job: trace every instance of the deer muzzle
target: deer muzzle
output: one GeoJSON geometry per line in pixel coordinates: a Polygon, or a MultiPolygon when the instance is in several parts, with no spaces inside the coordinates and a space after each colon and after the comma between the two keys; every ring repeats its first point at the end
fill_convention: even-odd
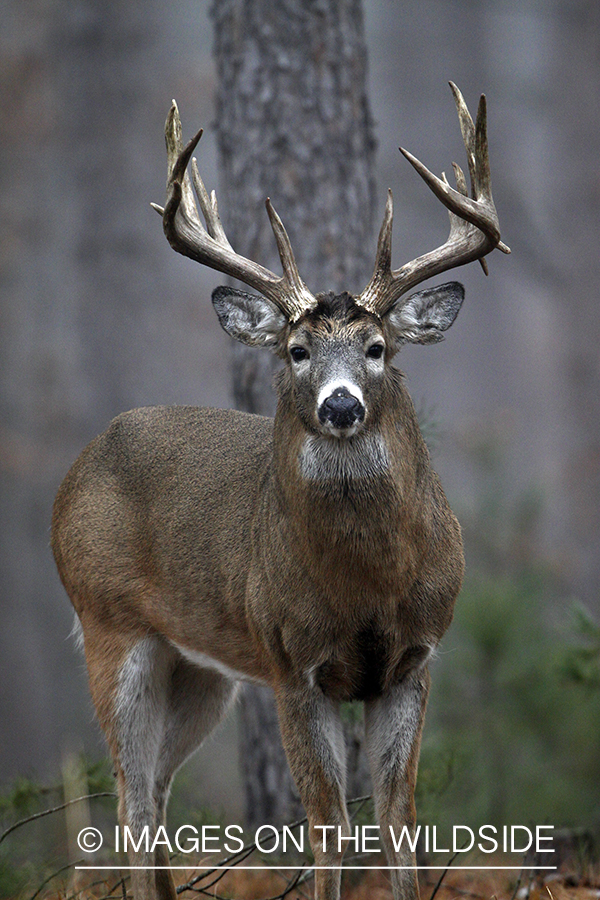
{"type": "Polygon", "coordinates": [[[356,432],[365,417],[365,408],[362,400],[350,392],[346,386],[339,386],[321,401],[318,408],[318,418],[321,425],[326,431],[337,437],[349,437],[356,432]]]}

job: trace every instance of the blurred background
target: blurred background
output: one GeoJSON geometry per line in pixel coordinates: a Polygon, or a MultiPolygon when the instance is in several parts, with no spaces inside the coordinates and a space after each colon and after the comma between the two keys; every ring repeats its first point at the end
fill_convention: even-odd
{"type": "MultiPolygon", "coordinates": [[[[376,210],[371,259],[388,186],[395,195],[394,266],[441,244],[447,235],[447,215],[396,149],[401,143],[437,173],[465,160],[448,80],[458,83],[473,113],[481,90],[487,94],[494,197],[511,257],[493,253],[487,279],[477,264],[453,274],[466,285],[466,301],[455,326],[441,346],[406,348],[398,358],[451,504],[465,530],[468,574],[456,619],[437,659],[420,775],[421,813],[435,821],[526,821],[592,825],[600,820],[599,584],[600,566],[599,161],[600,7],[595,0],[363,0],[369,91],[376,141],[376,210]]],[[[197,153],[206,185],[217,189],[213,28],[208,3],[189,0],[135,4],[122,0],[4,0],[0,38],[0,405],[0,607],[0,785],[11,785],[18,776],[55,781],[65,754],[82,750],[93,761],[105,753],[87,692],[84,666],[69,637],[73,615],[50,558],[49,531],[53,495],[76,454],[120,411],[143,404],[231,405],[230,345],[210,307],[210,293],[223,277],[172,253],[149,201],[163,202],[165,175],[163,126],[172,96],[179,102],[186,137],[202,125],[206,131],[197,153]]],[[[190,803],[215,804],[230,818],[242,808],[232,721],[179,777],[190,803]]]]}

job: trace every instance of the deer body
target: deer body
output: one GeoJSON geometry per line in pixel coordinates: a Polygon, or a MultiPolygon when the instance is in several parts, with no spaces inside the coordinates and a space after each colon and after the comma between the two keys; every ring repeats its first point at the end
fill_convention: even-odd
{"type": "MultiPolygon", "coordinates": [[[[318,900],[337,900],[342,854],[333,841],[324,849],[319,826],[333,825],[350,834],[345,801],[345,752],[339,705],[346,700],[364,700],[366,744],[381,835],[389,860],[395,900],[419,897],[413,857],[406,842],[396,851],[389,830],[415,829],[414,790],[420,739],[429,683],[427,660],[449,625],[464,569],[460,531],[431,465],[410,398],[391,360],[403,342],[436,342],[454,321],[463,299],[463,288],[455,282],[400,298],[418,279],[419,263],[428,275],[484,254],[500,244],[486,169],[484,116],[478,116],[478,144],[469,169],[483,196],[469,201],[457,175],[464,221],[452,211],[449,243],[395,273],[390,270],[391,198],[380,236],[375,275],[361,296],[322,294],[312,297],[299,278],[287,236],[272,206],[268,206],[284,269],[283,279],[234,254],[223,232],[215,205],[194,170],[194,182],[209,232],[200,226],[185,171],[193,146],[181,149],[176,114],[166,122],[170,159],[169,200],[162,216],[168,238],[177,249],[260,288],[262,297],[220,287],[212,301],[223,328],[238,341],[270,348],[285,361],[277,380],[278,402],[275,420],[227,410],[155,407],[123,413],[83,451],[61,486],[55,502],[52,543],[58,569],[81,623],[92,696],[116,766],[120,821],[136,834],[163,824],[170,785],[175,771],[225,714],[240,680],[253,679],[273,687],[286,755],[308,817],[318,900]]],[[[134,900],[174,900],[176,895],[163,846],[153,852],[130,848],[134,900]]],[[[465,142],[475,152],[473,133],[465,142]]]]}
{"type": "Polygon", "coordinates": [[[310,481],[301,472],[302,427],[295,436],[286,428],[285,397],[281,400],[274,427],[286,435],[273,456],[273,420],[233,411],[178,407],[138,409],[122,415],[84,452],[57,496],[55,555],[81,621],[115,616],[135,604],[137,629],[150,629],[191,653],[203,653],[234,674],[275,684],[289,676],[304,678],[309,672],[337,700],[367,699],[393,680],[405,652],[419,646],[433,649],[448,626],[462,571],[459,529],[421,444],[418,467],[411,458],[411,438],[416,426],[409,398],[397,377],[391,380],[409,415],[403,421],[399,416],[385,446],[390,468],[368,472],[369,459],[360,436],[348,454],[356,454],[357,478],[345,449],[310,481]],[[207,461],[218,456],[220,465],[207,471],[207,461]],[[92,593],[92,609],[85,601],[92,593]],[[361,671],[366,657],[369,671],[361,671]],[[346,480],[338,475],[347,467],[346,480]]]}

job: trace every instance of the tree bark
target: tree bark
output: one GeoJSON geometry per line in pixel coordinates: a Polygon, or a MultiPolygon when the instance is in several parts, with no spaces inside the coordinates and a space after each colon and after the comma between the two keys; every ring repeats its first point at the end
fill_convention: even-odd
{"type": "MultiPolygon", "coordinates": [[[[373,263],[372,228],[375,144],[366,88],[367,60],[360,0],[219,0],[212,5],[217,73],[216,121],[220,180],[220,211],[234,250],[279,272],[279,260],[263,201],[270,196],[290,235],[301,275],[311,291],[359,291],[369,279],[373,263]]],[[[273,703],[263,689],[246,689],[241,712],[241,750],[248,824],[280,823],[296,815],[299,803],[281,747],[273,703]]],[[[233,352],[233,398],[238,409],[271,415],[276,404],[271,384],[275,360],[270,354],[235,344],[233,352]]]]}

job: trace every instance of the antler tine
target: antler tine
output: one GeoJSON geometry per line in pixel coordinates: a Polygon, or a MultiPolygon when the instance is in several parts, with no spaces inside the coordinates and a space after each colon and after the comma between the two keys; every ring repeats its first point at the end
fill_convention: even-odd
{"type": "Polygon", "coordinates": [[[500,240],[499,221],[492,197],[487,136],[486,98],[483,94],[480,99],[476,123],[474,124],[461,93],[454,84],[450,83],[456,105],[468,162],[472,197],[468,196],[465,176],[460,167],[453,163],[457,187],[453,190],[445,176],[438,178],[407,150],[400,148],[402,153],[448,210],[450,215],[450,234],[445,244],[393,271],[382,249],[382,234],[387,234],[387,246],[391,255],[391,214],[387,206],[379,239],[374,275],[356,302],[380,316],[384,315],[398,298],[420,282],[449,269],[479,259],[487,275],[487,268],[482,258],[496,248],[510,254],[510,248],[500,240]]]}
{"type": "MultiPolygon", "coordinates": [[[[474,189],[477,182],[476,133],[476,129],[461,92],[453,82],[449,82],[450,87],[454,98],[457,111],[464,145],[466,151],[471,184],[474,189]]],[[[485,95],[481,95],[479,103],[477,116],[478,126],[483,127],[485,132],[487,119],[486,110],[486,100],[485,95]]],[[[477,199],[478,193],[474,192],[473,199],[477,199]]],[[[487,144],[485,150],[487,154],[487,144]]]]}
{"type": "Polygon", "coordinates": [[[201,210],[206,223],[206,227],[210,236],[218,242],[228,247],[233,251],[227,238],[219,216],[216,195],[213,190],[209,196],[199,172],[196,160],[194,157],[191,162],[192,179],[201,210]]]}
{"type": "Polygon", "coordinates": [[[272,204],[270,198],[267,198],[265,204],[269,218],[276,241],[284,276],[288,281],[299,292],[307,291],[300,277],[290,240],[282,221],[272,204]]]}
{"type": "Polygon", "coordinates": [[[391,189],[388,189],[385,212],[379,235],[376,256],[376,269],[383,269],[391,270],[392,240],[393,212],[393,197],[391,189]]]}
{"type": "Polygon", "coordinates": [[[388,189],[384,218],[379,232],[374,273],[369,284],[357,299],[358,303],[378,315],[378,298],[385,296],[388,287],[392,280],[391,260],[392,254],[393,199],[392,190],[388,189]]]}
{"type": "MultiPolygon", "coordinates": [[[[452,164],[458,191],[464,196],[468,196],[466,181],[464,174],[460,166],[453,162],[452,164]]],[[[480,257],[478,261],[485,275],[489,275],[488,265],[486,260],[484,257],[480,257]]],[[[449,213],[452,229],[453,224],[456,229],[456,223],[453,221],[457,218],[450,210],[449,213]]],[[[446,181],[445,173],[441,173],[445,181],[446,181]]],[[[460,224],[460,219],[458,221],[460,224]]]]}
{"type": "Polygon", "coordinates": [[[177,104],[173,101],[165,126],[168,165],[167,198],[164,208],[152,203],[153,208],[162,216],[164,232],[173,249],[189,258],[236,278],[257,290],[273,302],[290,321],[295,321],[316,305],[316,300],[301,280],[288,236],[279,217],[268,200],[267,208],[283,267],[283,276],[278,276],[257,263],[234,252],[227,238],[220,219],[215,192],[208,194],[194,159],[191,166],[193,183],[205,224],[200,219],[187,169],[202,130],[182,149],[181,125],[177,104]]]}

